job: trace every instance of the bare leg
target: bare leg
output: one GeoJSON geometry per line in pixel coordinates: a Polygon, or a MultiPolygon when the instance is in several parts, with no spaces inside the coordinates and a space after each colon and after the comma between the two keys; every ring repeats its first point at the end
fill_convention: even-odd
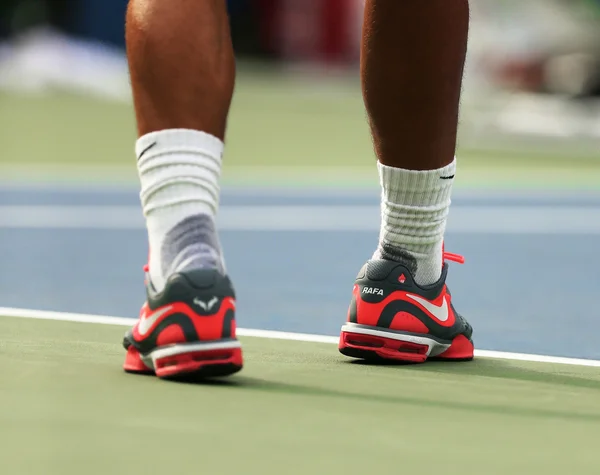
{"type": "Polygon", "coordinates": [[[361,61],[361,75],[364,99],[369,118],[383,192],[382,209],[383,218],[379,245],[374,257],[409,262],[418,282],[430,285],[440,277],[442,266],[442,246],[455,170],[455,154],[460,96],[467,45],[469,18],[469,0],[366,0],[361,61]]]}
{"type": "Polygon", "coordinates": [[[203,131],[224,140],[226,122],[234,86],[235,65],[225,0],[131,0],[128,7],[126,35],[127,50],[139,135],[165,129],[191,129],[203,131]]]}
{"type": "Polygon", "coordinates": [[[364,98],[370,121],[377,156],[383,164],[415,170],[439,169],[453,160],[455,151],[459,103],[468,36],[469,8],[467,0],[366,0],[363,34],[361,72],[364,98]]]}

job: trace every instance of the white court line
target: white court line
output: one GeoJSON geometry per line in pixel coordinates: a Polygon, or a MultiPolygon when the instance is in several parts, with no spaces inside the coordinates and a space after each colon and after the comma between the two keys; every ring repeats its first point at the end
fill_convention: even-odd
{"type": "MultiPolygon", "coordinates": [[[[108,325],[131,326],[135,320],[130,318],[84,314],[58,312],[16,308],[0,307],[0,317],[9,317],[59,321],[65,321],[108,325]]],[[[483,350],[475,350],[475,356],[479,358],[486,358],[545,363],[589,367],[600,367],[600,360],[595,360],[559,357],[483,350]]],[[[269,339],[286,340],[332,344],[338,344],[338,338],[331,336],[251,329],[237,328],[238,335],[243,336],[269,339]]]]}
{"type": "MultiPolygon", "coordinates": [[[[525,206],[455,206],[451,211],[447,228],[450,233],[539,234],[561,234],[600,235],[600,207],[559,206],[555,207],[525,206]]],[[[217,219],[219,229],[237,231],[378,231],[380,222],[380,211],[378,206],[371,205],[357,206],[323,206],[319,205],[301,206],[222,206],[217,219]]],[[[8,206],[0,206],[0,228],[51,229],[90,229],[127,230],[144,228],[143,216],[138,206],[8,206]]]]}

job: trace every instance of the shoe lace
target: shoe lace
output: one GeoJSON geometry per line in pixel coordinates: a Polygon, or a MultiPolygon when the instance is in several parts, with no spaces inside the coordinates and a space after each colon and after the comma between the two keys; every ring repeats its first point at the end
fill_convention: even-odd
{"type": "Polygon", "coordinates": [[[452,261],[456,262],[460,264],[464,264],[465,260],[464,256],[457,254],[450,253],[444,252],[443,255],[443,259],[445,260],[452,261]]]}
{"type": "Polygon", "coordinates": [[[456,262],[460,264],[464,264],[465,260],[464,256],[458,254],[450,253],[446,252],[443,245],[442,253],[443,251],[443,260],[446,261],[446,260],[456,262]]]}

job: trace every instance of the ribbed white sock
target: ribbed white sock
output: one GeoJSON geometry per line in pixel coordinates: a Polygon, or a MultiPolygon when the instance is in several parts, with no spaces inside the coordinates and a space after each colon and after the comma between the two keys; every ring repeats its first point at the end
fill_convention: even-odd
{"type": "Polygon", "coordinates": [[[437,282],[441,276],[443,253],[442,249],[444,233],[451,200],[451,194],[456,168],[456,160],[441,169],[422,171],[408,170],[386,166],[378,162],[378,167],[382,191],[381,210],[382,216],[379,243],[373,258],[380,259],[394,260],[405,263],[413,273],[418,284],[425,285],[437,282]]]}
{"type": "Polygon", "coordinates": [[[183,129],[169,129],[141,136],[136,143],[136,151],[141,188],[140,198],[147,226],[150,252],[148,265],[151,282],[158,292],[163,288],[166,280],[171,274],[190,268],[213,267],[225,271],[218,237],[215,226],[215,219],[219,205],[221,162],[224,146],[221,140],[205,132],[183,129]]]}

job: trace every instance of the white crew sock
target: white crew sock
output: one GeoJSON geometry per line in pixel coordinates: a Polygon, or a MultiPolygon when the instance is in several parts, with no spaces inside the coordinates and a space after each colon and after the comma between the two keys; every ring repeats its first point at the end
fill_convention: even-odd
{"type": "Polygon", "coordinates": [[[140,198],[147,226],[150,250],[149,263],[150,280],[157,292],[163,288],[166,280],[171,274],[190,268],[213,267],[225,272],[219,241],[215,226],[215,219],[219,205],[221,162],[224,146],[221,140],[205,132],[183,129],[172,129],[151,133],[140,137],[135,145],[141,188],[140,198]]]}
{"type": "Polygon", "coordinates": [[[456,158],[452,163],[442,168],[434,170],[418,171],[390,167],[377,162],[382,190],[381,208],[382,220],[378,248],[372,258],[394,260],[405,263],[414,275],[416,282],[422,286],[437,282],[440,278],[443,264],[442,247],[447,218],[451,201],[451,194],[456,168],[456,158]]]}

